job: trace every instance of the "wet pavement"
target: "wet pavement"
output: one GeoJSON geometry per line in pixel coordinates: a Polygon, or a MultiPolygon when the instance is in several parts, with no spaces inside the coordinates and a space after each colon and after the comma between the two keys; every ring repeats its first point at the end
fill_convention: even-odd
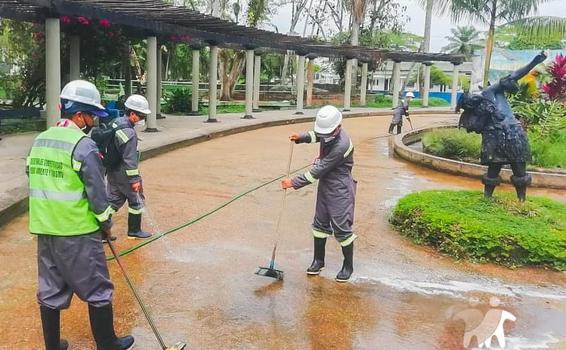
{"type": "MultiPolygon", "coordinates": [[[[168,343],[184,340],[191,349],[463,349],[465,327],[472,328],[482,320],[463,316],[462,311],[481,316],[490,310],[489,299],[495,295],[501,302],[501,307],[516,316],[516,322],[506,322],[507,349],[566,349],[566,274],[538,269],[508,269],[492,265],[479,265],[456,261],[414,244],[394,232],[387,222],[391,209],[399,198],[412,191],[440,188],[482,188],[478,180],[457,177],[420,168],[397,159],[390,154],[387,138],[373,138],[386,133],[389,117],[346,119],[344,125],[356,143],[354,175],[358,181],[355,230],[360,237],[355,244],[355,271],[351,283],[340,285],[333,281],[342,261],[339,245],[331,239],[327,244],[326,268],[319,277],[307,277],[304,271],[312,259],[312,237],[309,229],[314,209],[315,185],[290,193],[281,231],[277,259],[278,267],[285,271],[285,281],[279,282],[254,275],[256,266],[268,264],[274,240],[275,226],[282,193],[277,182],[258,189],[193,225],[170,234],[124,257],[124,262],[168,343]]],[[[217,207],[240,193],[284,174],[288,152],[287,134],[311,127],[309,123],[263,129],[226,137],[171,152],[143,162],[141,168],[147,200],[146,228],[168,230],[217,207]]],[[[21,216],[2,228],[0,257],[0,349],[40,349],[42,339],[35,295],[36,281],[35,239],[26,233],[27,216],[21,216]]],[[[133,333],[137,342],[136,349],[160,349],[114,262],[109,262],[115,287],[116,327],[120,334],[133,333]]],[[[71,349],[93,349],[86,305],[75,299],[70,310],[62,314],[62,333],[71,343],[71,349]]],[[[313,160],[317,152],[316,145],[296,145],[294,151],[293,168],[300,168],[313,160]]],[[[126,209],[117,214],[114,233],[120,237],[116,244],[122,251],[136,243],[125,239],[126,209]]],[[[449,121],[446,117],[412,117],[416,127],[449,121]]],[[[566,200],[566,191],[532,189],[529,193],[566,200]]],[[[511,191],[512,187],[502,186],[500,190],[511,191]]]]}

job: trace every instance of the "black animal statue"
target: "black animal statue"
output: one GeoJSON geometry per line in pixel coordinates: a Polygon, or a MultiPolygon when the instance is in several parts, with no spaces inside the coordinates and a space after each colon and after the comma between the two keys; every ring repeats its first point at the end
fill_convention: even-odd
{"type": "Polygon", "coordinates": [[[501,182],[500,172],[503,165],[509,164],[513,173],[511,181],[516,190],[517,196],[520,201],[525,201],[527,188],[531,184],[532,178],[526,171],[526,165],[531,159],[531,153],[526,134],[518,119],[514,115],[504,93],[513,93],[519,90],[518,80],[527,74],[537,65],[543,62],[547,57],[542,51],[526,66],[501,79],[495,84],[483,89],[479,95],[464,94],[459,100],[456,109],[456,113],[463,109],[458,126],[465,128],[469,132],[475,132],[482,135],[481,156],[481,163],[488,166],[487,172],[482,179],[484,186],[484,194],[485,198],[491,198],[495,189],[501,182]]]}

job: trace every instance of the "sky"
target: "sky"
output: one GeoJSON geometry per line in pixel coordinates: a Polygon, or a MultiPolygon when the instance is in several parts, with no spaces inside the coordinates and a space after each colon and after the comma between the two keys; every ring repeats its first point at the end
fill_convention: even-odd
{"type": "MultiPolygon", "coordinates": [[[[447,44],[445,36],[450,35],[450,29],[455,27],[449,16],[439,17],[435,15],[432,22],[431,43],[431,51],[438,52],[447,44]]],[[[425,11],[416,0],[397,0],[401,4],[407,6],[407,10],[406,14],[410,17],[410,22],[405,26],[406,31],[423,36],[424,28],[425,11]]],[[[538,15],[545,16],[555,16],[566,17],[566,0],[552,0],[539,6],[538,15]]],[[[271,22],[278,27],[280,33],[285,33],[289,30],[289,26],[291,15],[291,6],[287,5],[280,8],[276,15],[272,17],[271,22]]],[[[297,31],[302,33],[303,24],[301,22],[297,27],[297,31]]],[[[486,28],[474,23],[475,27],[480,30],[486,30],[486,28]]],[[[264,29],[271,30],[275,30],[267,25],[264,29]]],[[[466,25],[469,23],[458,23],[461,25],[466,25]]]]}

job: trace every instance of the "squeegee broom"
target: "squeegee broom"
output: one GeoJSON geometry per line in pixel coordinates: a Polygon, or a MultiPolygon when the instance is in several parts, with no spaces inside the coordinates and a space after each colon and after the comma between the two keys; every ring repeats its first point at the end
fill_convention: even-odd
{"type": "MultiPolygon", "coordinates": [[[[283,280],[284,272],[280,270],[275,269],[275,259],[277,247],[280,235],[280,226],[284,212],[286,211],[286,205],[287,189],[285,189],[283,193],[281,207],[277,221],[276,228],[276,240],[274,245],[270,262],[268,267],[259,267],[256,273],[257,275],[283,280]]],[[[290,143],[288,164],[287,165],[287,178],[289,178],[293,153],[293,146],[294,142],[291,141],[290,143]]]]}
{"type": "Polygon", "coordinates": [[[108,240],[108,244],[112,253],[120,268],[122,273],[125,278],[127,283],[139,305],[149,324],[162,349],[163,350],[182,350],[186,347],[186,343],[179,342],[172,346],[166,346],[160,334],[142,300],[124,268],[111,240],[108,240]]]}

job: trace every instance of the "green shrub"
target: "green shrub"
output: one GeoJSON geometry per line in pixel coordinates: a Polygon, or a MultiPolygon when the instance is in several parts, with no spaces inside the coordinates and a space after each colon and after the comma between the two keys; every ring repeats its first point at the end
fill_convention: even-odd
{"type": "MultiPolygon", "coordinates": [[[[391,108],[392,104],[392,96],[388,95],[376,95],[373,101],[368,101],[367,107],[376,108],[391,108]]],[[[446,100],[436,97],[429,97],[429,106],[432,107],[447,106],[450,104],[446,100]]],[[[410,107],[421,107],[423,101],[419,98],[411,99],[410,107]]]]}
{"type": "Polygon", "coordinates": [[[529,142],[531,146],[532,155],[533,157],[532,164],[537,167],[550,168],[559,168],[566,169],[566,130],[562,129],[554,132],[549,136],[545,136],[540,134],[535,131],[529,131],[529,142]]]}
{"type": "Polygon", "coordinates": [[[192,88],[179,88],[171,91],[166,91],[165,100],[164,113],[188,113],[192,111],[192,88]]]}
{"type": "Polygon", "coordinates": [[[480,191],[427,191],[411,194],[401,199],[395,208],[390,221],[403,235],[408,237],[418,244],[430,246],[457,259],[465,259],[477,262],[493,262],[511,267],[528,265],[554,268],[562,271],[566,270],[566,205],[546,198],[532,197],[525,203],[518,202],[512,193],[499,194],[491,200],[484,199],[480,191]]]}
{"type": "Polygon", "coordinates": [[[467,133],[464,129],[448,128],[446,129],[439,129],[426,133],[422,139],[423,151],[436,156],[468,162],[479,162],[481,150],[481,136],[474,133],[467,133]]]}

